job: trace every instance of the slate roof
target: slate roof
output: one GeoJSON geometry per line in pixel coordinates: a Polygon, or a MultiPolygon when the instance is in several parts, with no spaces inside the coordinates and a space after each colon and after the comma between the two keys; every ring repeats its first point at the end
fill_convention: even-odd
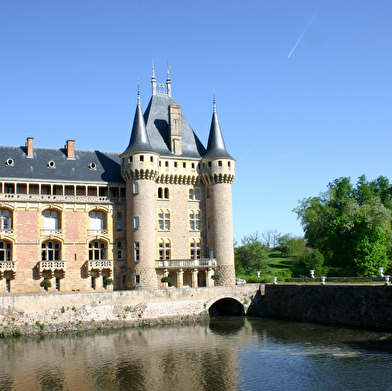
{"type": "Polygon", "coordinates": [[[210,130],[208,143],[207,147],[207,151],[203,157],[206,158],[230,158],[232,159],[231,155],[227,152],[223,137],[221,131],[216,111],[216,106],[214,101],[214,108],[212,120],[210,130]]]}
{"type": "Polygon", "coordinates": [[[169,105],[176,105],[171,96],[162,94],[157,94],[152,96],[148,106],[144,114],[144,118],[150,143],[155,152],[159,153],[161,156],[200,159],[205,153],[205,149],[196,135],[183,115],[181,117],[182,150],[182,154],[175,154],[170,151],[169,117],[169,105]]]}
{"type": "Polygon", "coordinates": [[[66,149],[58,149],[34,147],[33,154],[33,158],[26,158],[27,147],[0,146],[0,177],[3,180],[31,180],[61,182],[97,182],[119,184],[124,182],[121,176],[121,160],[119,157],[119,153],[82,150],[75,150],[75,159],[67,159],[66,153],[66,149]],[[55,168],[50,168],[47,164],[51,161],[55,162],[55,168]],[[13,165],[6,165],[8,159],[13,159],[13,165]],[[95,169],[90,169],[89,165],[95,162],[95,169]]]}

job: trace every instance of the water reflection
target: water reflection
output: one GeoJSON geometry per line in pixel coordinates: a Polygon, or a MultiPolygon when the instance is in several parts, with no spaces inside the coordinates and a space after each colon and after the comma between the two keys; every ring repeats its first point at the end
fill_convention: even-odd
{"type": "Polygon", "coordinates": [[[0,340],[0,390],[30,390],[186,390],[194,391],[203,390],[313,390],[388,389],[388,380],[392,374],[390,366],[392,347],[391,334],[371,332],[263,319],[238,317],[212,318],[210,323],[187,326],[176,325],[137,329],[116,330],[57,336],[20,338],[0,340]]]}

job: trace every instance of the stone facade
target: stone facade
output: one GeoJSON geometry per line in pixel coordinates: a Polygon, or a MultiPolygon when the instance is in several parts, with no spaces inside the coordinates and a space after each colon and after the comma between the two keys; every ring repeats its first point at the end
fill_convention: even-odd
{"type": "Polygon", "coordinates": [[[156,84],[154,74],[152,81],[153,96],[143,117],[139,98],[129,146],[122,154],[76,150],[74,140],[68,140],[63,149],[35,148],[31,136],[27,140],[25,147],[0,147],[0,156],[5,165],[0,170],[0,294],[43,293],[44,289],[40,285],[44,278],[52,282],[47,292],[83,292],[112,290],[196,287],[235,284],[232,214],[231,185],[235,177],[235,161],[226,151],[216,114],[215,103],[208,147],[204,148],[171,97],[171,84],[169,75],[166,84],[156,84]],[[161,282],[162,277],[171,277],[171,282],[161,282]],[[214,282],[211,277],[217,273],[220,278],[214,282]]]}

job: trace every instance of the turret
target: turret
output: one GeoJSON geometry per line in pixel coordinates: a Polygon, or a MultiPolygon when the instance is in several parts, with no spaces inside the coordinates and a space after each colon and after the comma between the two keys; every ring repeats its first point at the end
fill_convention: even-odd
{"type": "Polygon", "coordinates": [[[217,116],[215,98],[214,100],[214,107],[208,143],[207,150],[202,159],[202,179],[206,188],[207,242],[210,253],[210,257],[217,259],[218,267],[216,273],[220,276],[219,285],[235,285],[235,279],[233,232],[232,205],[231,185],[235,178],[235,161],[227,151],[225,145],[217,116]]]}
{"type": "Polygon", "coordinates": [[[126,183],[126,222],[128,275],[127,280],[127,289],[157,289],[157,277],[155,269],[156,246],[155,231],[155,211],[153,207],[155,200],[155,180],[158,174],[158,168],[159,154],[154,151],[150,143],[140,104],[140,93],[138,93],[138,101],[129,146],[120,156],[122,163],[121,170],[122,176],[126,183]]]}

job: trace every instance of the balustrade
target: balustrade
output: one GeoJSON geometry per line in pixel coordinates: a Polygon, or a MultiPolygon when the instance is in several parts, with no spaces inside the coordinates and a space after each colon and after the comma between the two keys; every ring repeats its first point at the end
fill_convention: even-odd
{"type": "Polygon", "coordinates": [[[217,260],[213,258],[202,258],[198,259],[191,259],[175,260],[171,259],[165,260],[156,260],[156,268],[173,268],[190,267],[205,266],[212,267],[217,266],[217,260]]]}

